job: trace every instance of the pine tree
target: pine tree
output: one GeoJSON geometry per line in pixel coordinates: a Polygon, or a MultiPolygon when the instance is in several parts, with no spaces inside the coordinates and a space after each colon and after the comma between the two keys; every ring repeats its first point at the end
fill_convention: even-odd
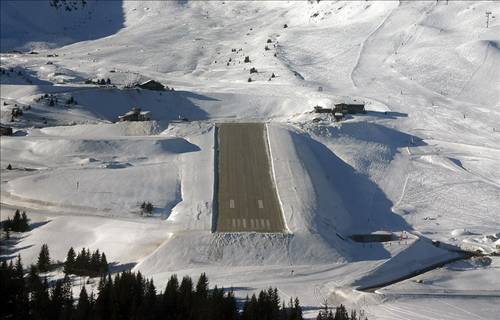
{"type": "Polygon", "coordinates": [[[29,230],[29,220],[27,216],[25,211],[23,211],[21,216],[20,225],[20,230],[21,232],[25,232],[29,230]]]}
{"type": "Polygon", "coordinates": [[[109,268],[106,256],[103,251],[103,253],[101,254],[100,261],[99,272],[102,276],[103,275],[107,273],[108,273],[109,268]]]}
{"type": "Polygon", "coordinates": [[[21,215],[19,209],[16,209],[13,219],[12,224],[12,228],[10,228],[14,231],[20,231],[21,223],[21,215]]]}
{"type": "Polygon", "coordinates": [[[145,296],[144,297],[143,311],[146,311],[145,318],[148,319],[154,319],[154,316],[157,312],[157,308],[156,310],[157,304],[156,305],[157,294],[156,289],[154,285],[153,280],[150,280],[146,282],[145,296]]]}
{"type": "Polygon", "coordinates": [[[67,255],[66,260],[64,263],[64,272],[65,274],[69,274],[74,273],[75,263],[75,258],[76,258],[74,249],[71,247],[68,252],[67,255]]]}
{"type": "Polygon", "coordinates": [[[178,296],[179,285],[178,280],[176,275],[172,275],[167,283],[163,296],[162,303],[162,312],[166,315],[167,319],[174,319],[174,317],[169,317],[169,315],[173,315],[177,314],[179,297],[178,296]]]}
{"type": "Polygon", "coordinates": [[[85,320],[89,319],[91,306],[89,298],[85,288],[85,286],[83,286],[80,292],[75,312],[75,316],[74,319],[77,320],[85,320]]]}
{"type": "Polygon", "coordinates": [[[335,316],[334,319],[337,320],[349,320],[349,317],[346,308],[341,304],[340,306],[336,308],[335,316]]]}
{"type": "Polygon", "coordinates": [[[192,317],[193,297],[193,285],[192,280],[189,276],[184,276],[179,287],[179,297],[180,301],[179,310],[179,316],[184,319],[189,319],[192,317]]]}
{"type": "Polygon", "coordinates": [[[23,265],[22,264],[20,255],[18,255],[15,265],[11,272],[12,276],[12,281],[13,287],[11,293],[13,296],[13,303],[14,313],[17,317],[17,319],[28,319],[28,314],[26,306],[28,305],[28,293],[25,285],[23,265]]]}
{"type": "Polygon", "coordinates": [[[47,280],[41,281],[37,274],[35,269],[31,268],[28,281],[29,283],[31,299],[30,300],[30,307],[31,315],[33,319],[50,319],[50,314],[49,312],[50,308],[50,298],[49,296],[47,280]]]}
{"type": "Polygon", "coordinates": [[[288,319],[293,320],[303,320],[303,315],[302,308],[300,305],[299,299],[296,297],[294,300],[290,315],[288,319]]]}
{"type": "Polygon", "coordinates": [[[101,269],[101,257],[99,251],[100,250],[97,250],[91,254],[91,256],[89,264],[89,270],[91,275],[96,275],[98,274],[100,269],[101,269]]]}
{"type": "Polygon", "coordinates": [[[209,284],[208,279],[205,273],[202,273],[199,278],[196,287],[196,293],[197,297],[204,299],[206,299],[208,295],[209,284]]]}
{"type": "Polygon", "coordinates": [[[42,272],[46,272],[49,271],[50,266],[51,262],[50,259],[49,250],[47,244],[43,244],[41,248],[41,250],[39,254],[37,264],[38,270],[42,272]]]}
{"type": "Polygon", "coordinates": [[[258,301],[255,295],[256,294],[253,294],[249,301],[245,304],[242,316],[242,319],[247,320],[259,320],[259,310],[258,301]]]}

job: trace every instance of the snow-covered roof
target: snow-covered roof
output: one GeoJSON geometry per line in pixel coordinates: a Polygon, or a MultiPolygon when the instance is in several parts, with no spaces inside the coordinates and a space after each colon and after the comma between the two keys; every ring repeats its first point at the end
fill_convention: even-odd
{"type": "Polygon", "coordinates": [[[145,85],[151,83],[161,84],[161,83],[152,79],[146,81],[142,83],[141,84],[141,85],[145,85]]]}

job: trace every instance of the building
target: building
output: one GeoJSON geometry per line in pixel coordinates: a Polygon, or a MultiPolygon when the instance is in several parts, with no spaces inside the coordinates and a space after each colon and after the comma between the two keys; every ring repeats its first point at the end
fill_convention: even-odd
{"type": "Polygon", "coordinates": [[[340,112],[336,112],[335,111],[334,116],[335,121],[339,122],[343,119],[344,115],[344,114],[340,112]]]}
{"type": "Polygon", "coordinates": [[[333,111],[332,109],[328,108],[324,108],[318,105],[314,107],[314,112],[317,113],[332,113],[333,111]]]}
{"type": "Polygon", "coordinates": [[[335,108],[334,110],[335,112],[339,112],[344,114],[348,113],[351,114],[362,113],[366,113],[365,106],[364,104],[352,103],[342,103],[338,104],[335,104],[335,108]]]}
{"type": "Polygon", "coordinates": [[[137,87],[144,89],[150,90],[163,91],[165,90],[165,86],[161,84],[161,83],[154,80],[149,80],[145,82],[137,85],[137,87]]]}
{"type": "Polygon", "coordinates": [[[11,127],[3,126],[4,125],[0,126],[0,135],[3,136],[9,136],[13,135],[13,131],[11,127]]]}
{"type": "Polygon", "coordinates": [[[123,115],[118,117],[120,122],[121,121],[147,121],[151,120],[151,112],[149,111],[141,111],[141,109],[135,106],[132,110],[123,115]]]}

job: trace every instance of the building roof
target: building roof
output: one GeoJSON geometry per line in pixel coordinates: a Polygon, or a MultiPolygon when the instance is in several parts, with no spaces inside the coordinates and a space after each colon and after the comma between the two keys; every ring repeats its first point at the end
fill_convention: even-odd
{"type": "Polygon", "coordinates": [[[162,85],[161,83],[152,79],[151,79],[149,80],[148,80],[140,84],[141,85],[155,84],[159,84],[162,85]]]}

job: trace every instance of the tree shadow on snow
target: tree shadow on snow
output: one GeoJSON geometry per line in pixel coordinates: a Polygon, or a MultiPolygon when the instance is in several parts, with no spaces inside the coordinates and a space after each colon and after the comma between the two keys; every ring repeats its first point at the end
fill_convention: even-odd
{"type": "Polygon", "coordinates": [[[120,264],[116,262],[111,262],[113,263],[109,263],[108,270],[110,274],[125,272],[123,271],[128,271],[135,267],[136,263],[130,263],[120,264]]]}
{"type": "Polygon", "coordinates": [[[35,229],[43,226],[48,223],[52,221],[50,220],[45,220],[47,221],[42,221],[31,223],[29,224],[30,230],[34,230],[35,229]]]}
{"type": "Polygon", "coordinates": [[[12,259],[16,258],[20,251],[27,249],[33,246],[34,245],[29,245],[21,247],[16,246],[27,236],[13,236],[9,239],[3,239],[0,243],[0,261],[8,261],[12,259]]]}

